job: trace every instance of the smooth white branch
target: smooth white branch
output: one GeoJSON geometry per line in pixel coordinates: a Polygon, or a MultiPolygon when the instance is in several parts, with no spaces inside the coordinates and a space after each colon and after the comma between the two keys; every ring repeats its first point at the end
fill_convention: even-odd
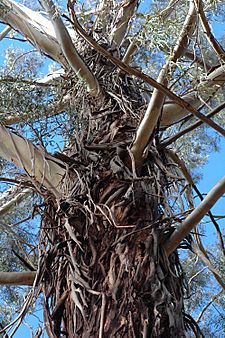
{"type": "Polygon", "coordinates": [[[176,229],[169,239],[165,244],[165,250],[168,256],[176,249],[180,243],[193,229],[211,209],[217,201],[225,192],[225,177],[223,177],[211,190],[201,203],[200,203],[180,225],[178,225],[176,229]]]}
{"type": "Polygon", "coordinates": [[[42,0],[41,2],[54,28],[57,40],[68,63],[78,77],[86,83],[89,90],[93,95],[97,95],[100,90],[98,82],[96,78],[85,63],[78,53],[70,36],[67,29],[64,24],[61,18],[59,11],[54,4],[53,0],[42,0]]]}
{"type": "Polygon", "coordinates": [[[66,60],[62,53],[61,49],[56,37],[54,29],[51,22],[39,13],[32,10],[23,5],[16,2],[12,0],[2,0],[0,6],[0,19],[8,25],[20,33],[38,49],[48,55],[56,61],[65,66],[67,66],[66,60]]]}

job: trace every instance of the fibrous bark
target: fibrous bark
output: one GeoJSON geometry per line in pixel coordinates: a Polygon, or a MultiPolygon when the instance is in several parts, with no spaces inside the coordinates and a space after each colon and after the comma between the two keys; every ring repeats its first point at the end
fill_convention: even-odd
{"type": "MultiPolygon", "coordinates": [[[[45,296],[44,314],[49,336],[54,337],[64,336],[73,337],[184,337],[186,329],[183,300],[185,282],[176,251],[167,259],[163,248],[165,240],[173,230],[173,212],[167,200],[174,183],[179,188],[179,184],[182,180],[167,159],[166,153],[157,150],[155,146],[150,147],[142,168],[136,171],[132,155],[127,146],[132,142],[132,136],[142,113],[142,98],[135,80],[128,76],[118,79],[116,69],[100,57],[98,66],[100,70],[105,61],[105,73],[100,79],[106,95],[99,101],[94,102],[87,97],[82,101],[77,98],[77,107],[80,107],[80,129],[74,134],[74,141],[62,158],[68,162],[67,181],[63,188],[64,199],[60,199],[60,206],[53,198],[49,197],[41,227],[40,240],[40,268],[37,278],[41,280],[42,290],[45,296]]],[[[84,91],[79,96],[86,95],[84,91]]]]}

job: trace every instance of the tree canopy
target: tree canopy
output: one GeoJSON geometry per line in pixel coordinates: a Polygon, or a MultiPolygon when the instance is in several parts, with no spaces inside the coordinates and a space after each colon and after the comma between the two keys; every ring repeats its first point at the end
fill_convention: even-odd
{"type": "Polygon", "coordinates": [[[201,172],[210,152],[218,150],[220,138],[225,136],[224,121],[224,94],[225,70],[224,34],[218,34],[225,15],[225,7],[221,0],[119,1],[61,1],[43,0],[39,2],[2,0],[0,6],[1,33],[0,42],[4,48],[0,73],[0,179],[1,183],[0,206],[0,270],[1,298],[2,302],[1,331],[4,335],[14,334],[28,311],[34,311],[36,299],[40,297],[44,310],[44,327],[37,330],[37,336],[45,330],[50,337],[65,336],[97,336],[134,337],[141,333],[143,337],[180,336],[186,331],[198,336],[221,335],[224,329],[224,263],[225,251],[223,230],[220,225],[222,216],[213,215],[210,210],[225,193],[225,176],[203,197],[197,186],[201,172]],[[147,308],[141,315],[143,303],[147,308]],[[205,236],[213,237],[207,242],[205,236]]]}

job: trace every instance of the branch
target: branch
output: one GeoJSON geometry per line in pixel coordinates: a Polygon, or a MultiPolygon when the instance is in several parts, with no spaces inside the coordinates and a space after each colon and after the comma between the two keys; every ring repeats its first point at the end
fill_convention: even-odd
{"type": "Polygon", "coordinates": [[[181,241],[185,238],[210,210],[221,196],[225,193],[225,177],[222,178],[211,190],[201,203],[195,209],[176,229],[173,233],[169,239],[165,244],[165,250],[168,256],[177,248],[181,241]]]}
{"type": "Polygon", "coordinates": [[[29,272],[0,272],[0,285],[25,285],[32,286],[36,275],[36,272],[31,271],[29,272]]]}
{"type": "Polygon", "coordinates": [[[18,193],[12,198],[7,202],[3,204],[0,208],[0,216],[2,216],[8,212],[8,211],[16,206],[20,203],[30,194],[32,190],[30,189],[25,189],[18,193]]]}
{"type": "Polygon", "coordinates": [[[196,320],[196,321],[198,324],[201,319],[203,315],[210,305],[224,292],[223,288],[222,290],[212,297],[210,301],[204,306],[197,319],[196,320]]]}
{"type": "Polygon", "coordinates": [[[183,55],[187,58],[191,60],[195,63],[196,63],[208,72],[209,72],[212,67],[208,64],[200,57],[198,56],[193,52],[189,50],[186,50],[185,54],[183,55]]]}
{"type": "Polygon", "coordinates": [[[58,10],[55,6],[52,0],[42,0],[41,2],[50,19],[55,31],[56,37],[59,44],[67,61],[77,76],[87,84],[89,90],[93,95],[97,95],[100,90],[99,85],[97,80],[93,74],[80,56],[75,48],[71,38],[61,18],[60,14],[58,10]]]}
{"type": "Polygon", "coordinates": [[[121,45],[127,33],[130,20],[134,14],[136,6],[138,2],[137,0],[130,0],[128,1],[126,0],[119,10],[114,26],[110,35],[110,39],[112,48],[119,48],[121,45]]]}
{"type": "MultiPolygon", "coordinates": [[[[118,6],[118,4],[116,4],[114,0],[99,0],[97,4],[96,11],[97,16],[93,27],[95,32],[96,31],[100,30],[102,32],[108,33],[107,27],[108,25],[108,21],[111,19],[110,12],[118,6]]],[[[78,15],[79,15],[78,11],[77,14],[78,15]]]]}
{"type": "Polygon", "coordinates": [[[6,26],[0,34],[0,41],[6,37],[9,32],[10,32],[12,28],[9,26],[7,26],[7,28],[6,26]]]}
{"type": "MultiPolygon", "coordinates": [[[[125,64],[129,64],[137,48],[137,42],[133,41],[131,41],[128,47],[122,60],[123,63],[125,64]]],[[[118,74],[119,75],[123,74],[124,72],[119,69],[118,74]]]]}
{"type": "Polygon", "coordinates": [[[193,251],[202,261],[208,268],[212,273],[219,284],[223,289],[224,291],[225,289],[225,284],[223,280],[223,279],[220,274],[217,270],[212,264],[211,262],[205,253],[193,242],[191,243],[191,247],[193,251]]]}
{"type": "MultiPolygon", "coordinates": [[[[190,113],[197,117],[204,122],[214,128],[218,128],[217,124],[209,119],[204,115],[198,112],[190,103],[192,103],[199,106],[199,99],[192,93],[181,98],[166,87],[152,78],[135,68],[131,67],[112,55],[95,41],[92,37],[88,35],[78,22],[70,0],[68,0],[68,6],[72,17],[75,30],[95,49],[109,60],[124,72],[135,76],[139,78],[150,85],[159,90],[164,94],[168,96],[174,102],[166,104],[167,108],[166,113],[166,119],[169,124],[173,123],[188,115],[190,113]],[[177,117],[173,115],[173,111],[176,111],[178,116],[177,117]],[[170,117],[169,112],[172,116],[172,119],[170,121],[170,117]]],[[[206,80],[208,85],[213,83],[220,85],[225,82],[225,75],[224,71],[221,66],[210,74],[209,75],[206,80]]],[[[220,127],[220,133],[224,136],[224,130],[220,127]]]]}
{"type": "MultiPolygon", "coordinates": [[[[142,154],[144,149],[148,143],[149,139],[153,132],[156,126],[162,111],[163,106],[165,98],[165,94],[163,95],[161,91],[157,89],[154,89],[153,93],[146,112],[137,130],[135,140],[131,149],[131,151],[133,154],[136,162],[141,162],[142,154]]],[[[189,39],[192,35],[195,28],[196,20],[196,14],[194,4],[190,2],[189,10],[181,32],[174,48],[173,55],[169,59],[161,71],[157,80],[157,82],[162,84],[167,87],[168,83],[168,73],[171,67],[171,64],[176,62],[185,52],[189,43],[189,39]]]]}
{"type": "Polygon", "coordinates": [[[13,163],[27,172],[30,180],[38,182],[40,188],[42,184],[45,188],[49,190],[57,196],[61,195],[60,194],[60,184],[65,174],[65,164],[61,161],[48,154],[42,149],[32,144],[29,140],[10,131],[4,127],[0,125],[0,156],[5,159],[13,163]]]}
{"type": "MultiPolygon", "coordinates": [[[[167,151],[170,157],[179,168],[188,183],[190,187],[192,187],[201,201],[205,200],[204,199],[201,193],[195,184],[183,160],[180,159],[176,153],[169,149],[167,149],[167,151]]],[[[224,243],[223,236],[220,230],[220,228],[214,217],[211,212],[212,211],[208,211],[208,215],[216,230],[219,240],[221,249],[224,256],[225,256],[225,248],[224,243]]],[[[200,249],[206,257],[208,257],[206,252],[202,244],[200,236],[198,235],[198,231],[196,230],[195,234],[195,238],[198,245],[200,249]]]]}
{"type": "Polygon", "coordinates": [[[212,33],[206,17],[204,11],[203,7],[202,2],[201,0],[193,0],[196,8],[196,10],[199,16],[204,33],[209,43],[216,53],[218,55],[219,59],[225,61],[225,51],[216,39],[212,33]]]}
{"type": "Polygon", "coordinates": [[[168,18],[172,13],[174,10],[177,4],[180,0],[170,0],[169,4],[168,5],[165,9],[160,12],[160,14],[159,14],[162,20],[163,21],[167,19],[168,19],[168,18]]]}
{"type": "MultiPolygon", "coordinates": [[[[178,139],[182,136],[193,130],[197,128],[203,124],[203,121],[200,120],[192,124],[186,128],[185,128],[176,134],[172,136],[166,140],[161,142],[160,146],[166,147],[177,140],[178,139]]],[[[223,102],[223,103],[219,105],[214,109],[209,112],[209,113],[205,116],[209,118],[212,117],[218,113],[223,109],[225,108],[225,102],[223,102]]]]}
{"type": "Polygon", "coordinates": [[[66,67],[68,66],[66,61],[63,55],[55,34],[54,29],[50,21],[40,14],[22,5],[17,3],[12,0],[2,0],[0,6],[0,19],[5,23],[21,33],[23,35],[39,50],[41,50],[55,60],[61,64],[66,67]]]}
{"type": "MultiPolygon", "coordinates": [[[[194,115],[198,117],[201,121],[201,117],[192,111],[188,109],[184,108],[179,104],[177,98],[176,100],[168,101],[164,104],[162,116],[161,121],[161,126],[168,126],[173,124],[179,121],[188,115],[189,115],[188,110],[194,115]]],[[[208,92],[208,98],[211,98],[218,89],[224,84],[225,80],[225,72],[223,64],[217,68],[207,75],[200,83],[198,88],[206,93],[208,92]]],[[[200,107],[202,103],[200,99],[197,94],[197,90],[195,90],[190,93],[179,98],[183,100],[187,103],[196,109],[200,107]]],[[[204,122],[208,124],[205,120],[204,122]]]]}

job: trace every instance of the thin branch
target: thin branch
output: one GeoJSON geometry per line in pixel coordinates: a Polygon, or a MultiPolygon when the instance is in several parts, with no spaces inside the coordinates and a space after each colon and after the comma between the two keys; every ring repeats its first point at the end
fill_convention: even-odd
{"type": "Polygon", "coordinates": [[[225,284],[223,280],[223,278],[218,271],[213,265],[209,259],[201,249],[193,242],[191,243],[191,247],[193,251],[202,261],[212,273],[220,286],[225,290],[225,284]]]}
{"type": "MultiPolygon", "coordinates": [[[[178,139],[182,136],[193,130],[197,128],[203,124],[203,121],[200,120],[192,124],[186,128],[182,130],[176,134],[172,136],[166,140],[161,142],[161,146],[166,147],[177,140],[178,139]]],[[[218,113],[223,109],[225,108],[225,102],[222,103],[205,115],[209,118],[212,117],[218,113]]]]}
{"type": "Polygon", "coordinates": [[[159,14],[162,20],[163,21],[167,19],[168,19],[168,18],[172,13],[176,7],[177,3],[181,0],[170,0],[169,4],[168,5],[165,9],[160,12],[160,14],[159,14]]]}
{"type": "Polygon", "coordinates": [[[66,28],[61,18],[60,14],[58,10],[55,6],[52,0],[42,0],[41,2],[49,17],[53,25],[58,42],[60,45],[64,55],[69,64],[77,76],[87,84],[89,90],[93,95],[97,95],[99,93],[100,89],[98,82],[96,78],[85,63],[78,53],[66,28]]]}
{"type": "Polygon", "coordinates": [[[219,296],[223,294],[224,290],[222,288],[222,290],[212,297],[210,301],[204,306],[199,315],[197,319],[196,320],[196,321],[198,324],[201,319],[203,315],[208,308],[219,296]]]}
{"type": "Polygon", "coordinates": [[[225,61],[225,51],[216,39],[212,33],[206,17],[204,12],[203,5],[201,0],[193,0],[196,8],[196,10],[199,16],[204,33],[209,43],[212,47],[216,53],[218,57],[224,61],[225,61]]]}
{"type": "Polygon", "coordinates": [[[0,207],[0,216],[2,216],[4,215],[10,210],[22,202],[32,191],[31,189],[25,189],[18,193],[12,198],[7,202],[0,207]]]}
{"type": "Polygon", "coordinates": [[[211,71],[209,70],[213,67],[212,66],[206,63],[202,58],[198,56],[193,52],[189,50],[186,50],[185,54],[183,55],[187,58],[191,60],[195,63],[196,63],[204,69],[207,71],[205,72],[211,71]]]}
{"type": "Polygon", "coordinates": [[[0,272],[0,285],[25,285],[32,286],[36,275],[36,272],[31,271],[29,272],[0,272]]]}
{"type": "Polygon", "coordinates": [[[180,243],[193,229],[211,209],[217,201],[225,192],[225,177],[223,177],[210,191],[204,199],[188,216],[175,230],[169,239],[165,244],[165,250],[168,256],[177,248],[180,243]]]}

